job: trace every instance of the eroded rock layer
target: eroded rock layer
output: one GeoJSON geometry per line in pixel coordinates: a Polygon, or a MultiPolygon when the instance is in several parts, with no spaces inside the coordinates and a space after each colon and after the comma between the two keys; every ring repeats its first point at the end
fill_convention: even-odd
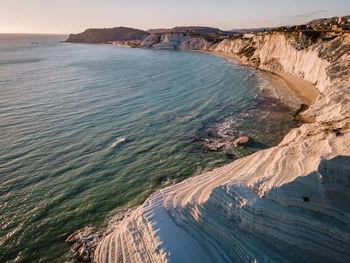
{"type": "MultiPolygon", "coordinates": [[[[254,35],[250,37],[223,41],[210,47],[213,51],[227,55],[239,56],[245,64],[276,72],[284,72],[315,83],[320,93],[315,104],[304,113],[316,119],[314,123],[304,125],[291,131],[278,146],[261,151],[210,172],[186,180],[179,184],[157,191],[127,217],[114,226],[114,230],[103,238],[95,252],[94,258],[96,262],[273,262],[348,262],[350,258],[350,124],[349,114],[350,90],[349,84],[350,68],[350,35],[343,34],[325,39],[311,39],[300,36],[278,33],[254,35]]],[[[151,45],[151,36],[145,40],[144,45],[150,47],[157,45],[183,45],[183,37],[169,35],[166,40],[158,39],[151,45]]]]}

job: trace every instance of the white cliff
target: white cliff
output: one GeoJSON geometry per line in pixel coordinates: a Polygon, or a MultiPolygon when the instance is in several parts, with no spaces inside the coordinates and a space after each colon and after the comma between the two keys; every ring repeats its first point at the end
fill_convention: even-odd
{"type": "MultiPolygon", "coordinates": [[[[209,47],[215,52],[242,57],[244,64],[276,72],[284,72],[315,83],[320,92],[315,104],[310,107],[305,114],[315,117],[316,121],[310,124],[305,124],[291,131],[278,146],[259,152],[207,173],[186,180],[180,183],[158,191],[148,198],[146,202],[117,224],[112,231],[103,238],[95,251],[94,260],[98,262],[275,262],[349,262],[350,258],[350,91],[349,85],[350,67],[350,35],[342,34],[334,38],[311,41],[307,38],[276,33],[223,41],[217,45],[209,47]]],[[[175,43],[177,48],[183,47],[184,37],[167,36],[162,41],[145,39],[144,46],[159,48],[175,43]]]]}
{"type": "Polygon", "coordinates": [[[349,34],[343,34],[333,39],[319,39],[316,43],[312,44],[307,43],[308,47],[303,46],[303,41],[307,42],[303,37],[289,36],[282,33],[277,33],[273,34],[257,35],[252,38],[248,39],[224,40],[215,48],[215,52],[226,54],[239,55],[247,65],[254,66],[260,69],[275,72],[283,72],[311,82],[315,84],[321,94],[318,98],[319,102],[312,106],[306,115],[317,117],[319,121],[329,121],[341,118],[345,115],[349,115],[349,111],[350,107],[348,99],[349,93],[350,67],[350,54],[348,50],[350,43],[350,38],[349,34]]]}
{"type": "Polygon", "coordinates": [[[182,33],[178,34],[174,33],[170,33],[168,34],[153,34],[147,37],[141,44],[141,48],[164,49],[168,49],[191,50],[211,50],[214,45],[208,41],[201,37],[194,37],[187,33],[182,33]]]}

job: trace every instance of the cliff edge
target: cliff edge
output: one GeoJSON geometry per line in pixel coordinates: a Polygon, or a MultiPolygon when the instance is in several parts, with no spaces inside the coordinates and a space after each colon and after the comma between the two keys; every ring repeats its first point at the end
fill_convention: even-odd
{"type": "Polygon", "coordinates": [[[114,226],[113,230],[102,238],[94,253],[94,262],[107,262],[348,262],[350,258],[350,91],[350,35],[345,33],[314,38],[300,34],[270,33],[250,35],[213,43],[202,38],[193,38],[185,34],[152,34],[142,42],[143,48],[168,48],[210,50],[216,53],[239,57],[245,65],[278,73],[287,73],[314,83],[320,92],[315,103],[304,114],[315,119],[315,123],[305,124],[289,132],[278,146],[264,150],[207,173],[186,180],[180,183],[158,191],[148,198],[143,204],[114,226]]]}

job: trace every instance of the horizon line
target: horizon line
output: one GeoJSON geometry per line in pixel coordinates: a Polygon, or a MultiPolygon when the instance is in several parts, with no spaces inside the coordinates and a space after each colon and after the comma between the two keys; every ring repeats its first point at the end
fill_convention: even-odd
{"type": "MultiPolygon", "coordinates": [[[[227,32],[237,30],[249,29],[268,28],[272,28],[285,27],[299,25],[306,24],[313,20],[304,23],[298,24],[293,24],[274,26],[262,26],[264,25],[253,27],[241,27],[233,28],[226,30],[222,29],[218,27],[206,25],[176,25],[172,27],[156,27],[147,29],[143,29],[136,27],[128,26],[124,25],[114,26],[102,27],[104,26],[98,27],[88,27],[77,33],[68,32],[64,33],[56,33],[36,32],[0,32],[0,34],[28,34],[35,35],[33,34],[42,35],[61,35],[78,34],[88,29],[106,29],[120,27],[124,27],[136,29],[145,31],[155,29],[171,29],[177,27],[207,27],[216,28],[222,31],[226,31],[227,32]]],[[[330,17],[323,17],[314,19],[312,20],[322,19],[328,19],[336,17],[342,17],[340,16],[332,16],[330,17]]],[[[349,15],[344,15],[347,16],[349,15]]]]}
{"type": "Polygon", "coordinates": [[[68,35],[71,33],[47,33],[39,32],[41,33],[31,32],[0,32],[0,34],[20,34],[24,35],[22,34],[35,35],[68,35]]]}
{"type": "Polygon", "coordinates": [[[191,25],[177,25],[173,27],[158,27],[146,29],[142,29],[135,27],[125,26],[120,26],[100,27],[88,27],[77,33],[71,33],[73,32],[67,33],[56,33],[36,32],[0,32],[0,34],[30,34],[35,35],[33,34],[42,35],[61,35],[78,34],[83,32],[88,29],[107,29],[112,28],[123,27],[141,30],[145,31],[159,29],[171,29],[177,27],[204,27],[215,28],[225,32],[225,31],[228,32],[236,30],[241,30],[245,29],[250,30],[248,29],[269,28],[276,28],[286,26],[291,26],[291,25],[271,26],[248,27],[244,27],[234,28],[227,30],[212,26],[191,25]]]}

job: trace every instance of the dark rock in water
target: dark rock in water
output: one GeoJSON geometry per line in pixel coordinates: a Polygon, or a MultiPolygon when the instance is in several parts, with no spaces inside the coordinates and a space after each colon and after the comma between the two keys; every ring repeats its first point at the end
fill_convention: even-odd
{"type": "Polygon", "coordinates": [[[122,220],[127,216],[130,216],[132,209],[126,210],[121,210],[117,213],[114,216],[110,222],[110,226],[106,229],[102,229],[98,231],[95,228],[87,226],[83,228],[76,231],[68,237],[65,241],[71,245],[71,250],[77,259],[78,262],[82,262],[87,263],[93,262],[94,254],[96,248],[98,244],[104,236],[109,234],[115,227],[118,222],[122,220]]]}
{"type": "Polygon", "coordinates": [[[222,139],[214,139],[200,138],[196,138],[196,140],[203,142],[204,146],[204,151],[207,152],[215,152],[220,151],[226,149],[226,150],[231,148],[232,146],[232,139],[226,139],[228,138],[222,139]]]}
{"type": "Polygon", "coordinates": [[[249,142],[250,138],[247,136],[243,136],[245,137],[241,137],[235,140],[234,142],[234,146],[237,147],[243,146],[247,144],[249,142]]]}
{"type": "Polygon", "coordinates": [[[210,142],[212,143],[207,143],[205,146],[205,151],[208,152],[216,152],[223,148],[225,145],[226,144],[222,143],[210,142]]]}
{"type": "Polygon", "coordinates": [[[95,232],[94,228],[90,227],[85,227],[79,230],[78,230],[69,236],[65,241],[72,244],[72,250],[77,256],[79,261],[86,262],[92,262],[92,260],[93,254],[99,240],[100,240],[101,236],[100,234],[95,232]]]}

